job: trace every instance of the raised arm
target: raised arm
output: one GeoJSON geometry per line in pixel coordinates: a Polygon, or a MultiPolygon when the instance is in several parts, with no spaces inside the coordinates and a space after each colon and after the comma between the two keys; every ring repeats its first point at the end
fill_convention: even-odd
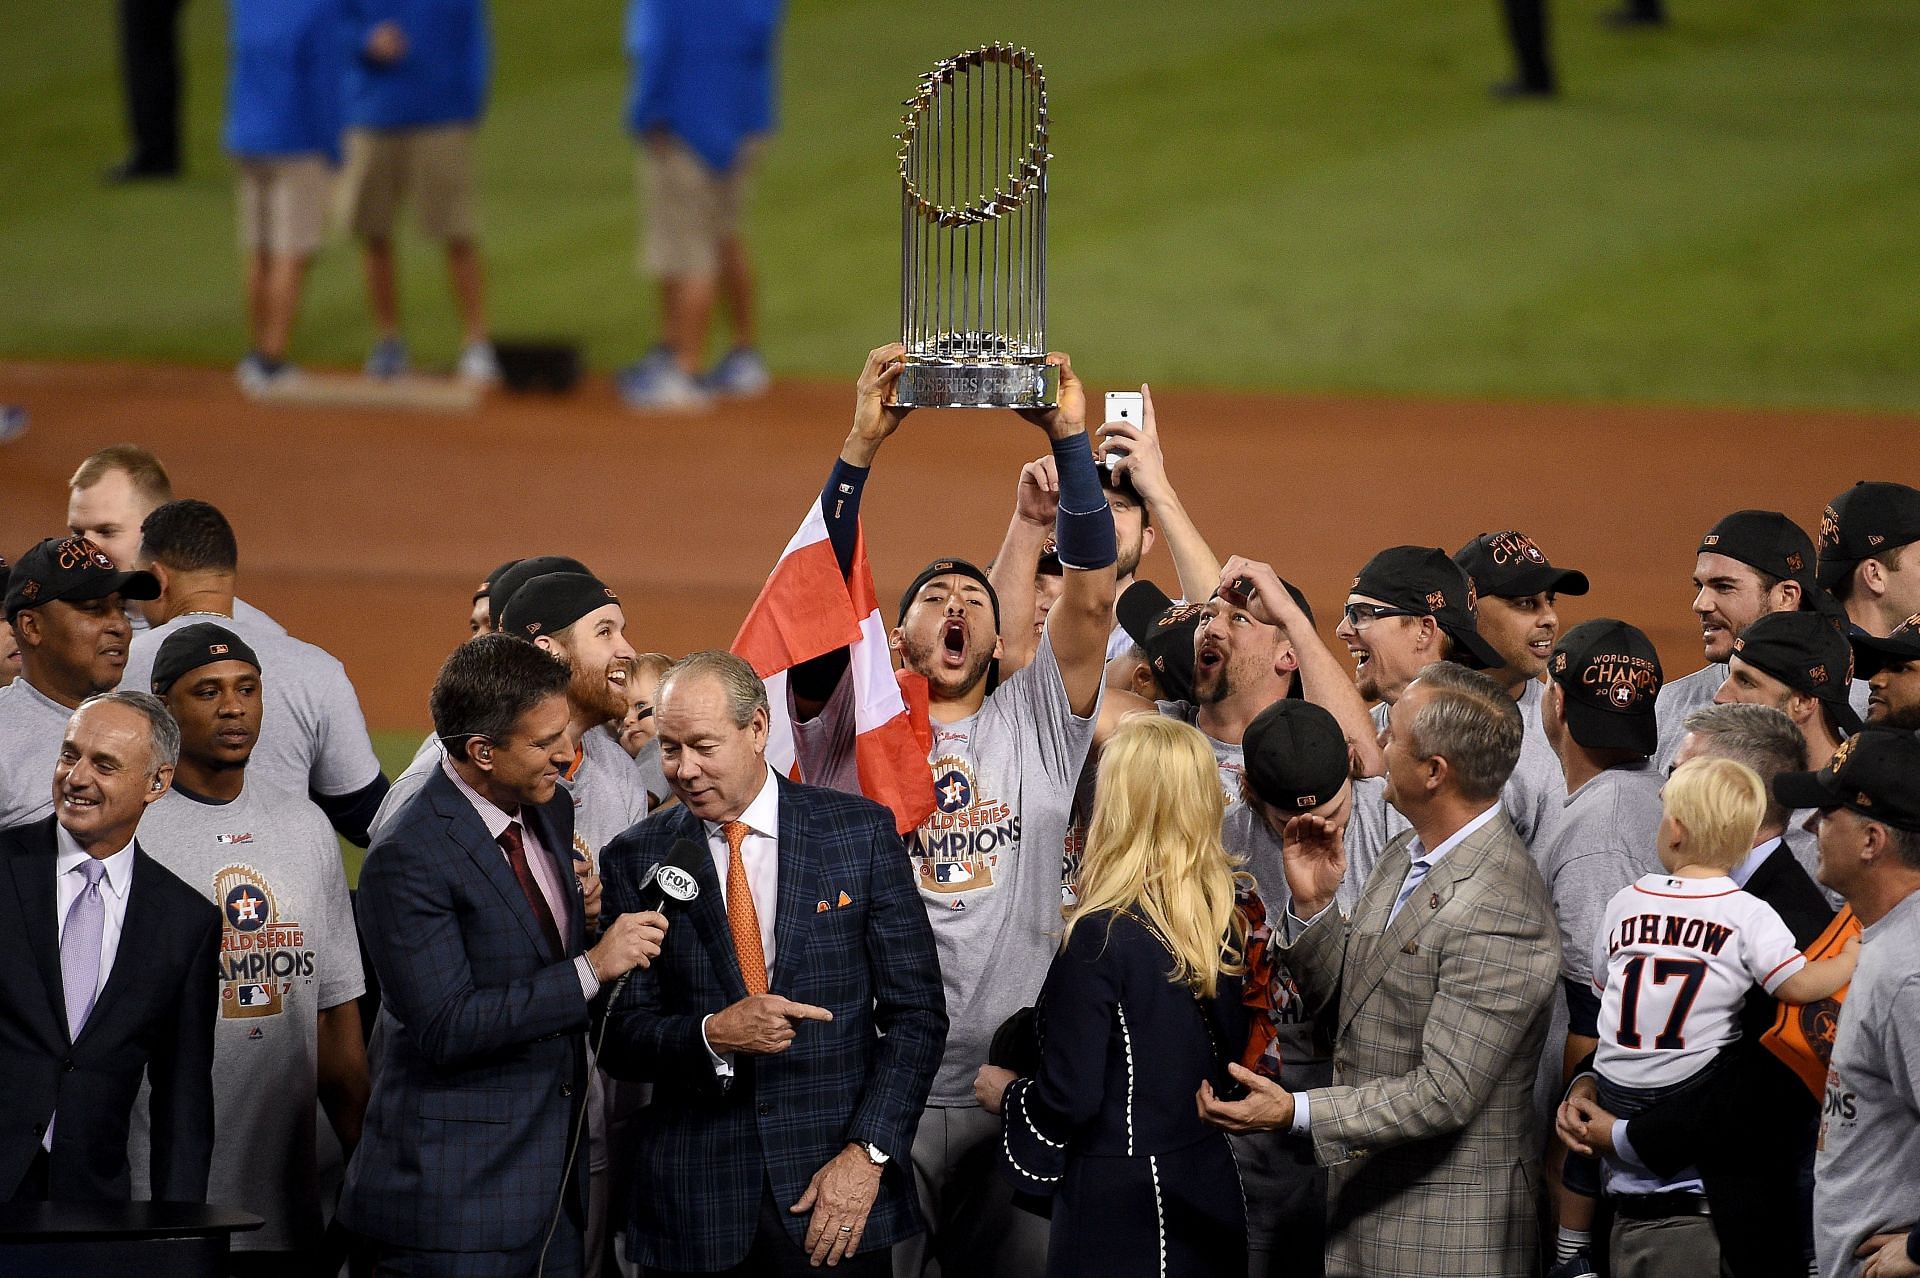
{"type": "Polygon", "coordinates": [[[1116,543],[1112,518],[1097,476],[1085,426],[1085,393],[1066,355],[1055,353],[1046,357],[1059,371],[1058,405],[1048,410],[1024,410],[1021,414],[1042,427],[1048,435],[1059,484],[1059,505],[1055,523],[1055,540],[1064,576],[1062,594],[1049,615],[1048,633],[1072,711],[1077,716],[1091,715],[1099,701],[1116,587],[1116,543]]]}
{"type": "Polygon", "coordinates": [[[1281,582],[1271,565],[1232,555],[1205,593],[1244,577],[1252,581],[1253,589],[1246,610],[1264,624],[1279,626],[1286,634],[1296,663],[1295,673],[1304,698],[1328,711],[1339,724],[1356,763],[1355,775],[1366,778],[1384,773],[1385,765],[1375,726],[1346,669],[1321,638],[1315,626],[1281,582]]]}
{"type": "Polygon", "coordinates": [[[1006,534],[989,571],[990,581],[1000,602],[1001,679],[1030,664],[1038,644],[1034,623],[1036,609],[1035,580],[1046,541],[1054,533],[1059,503],[1057,468],[1051,453],[1023,466],[1017,487],[1015,509],[1006,534]]]}
{"type": "MultiPolygon", "coordinates": [[[[894,343],[870,351],[857,382],[853,423],[820,496],[820,510],[843,577],[851,573],[858,537],[860,508],[871,465],[881,445],[896,431],[909,410],[890,403],[903,366],[904,346],[894,343]]],[[[796,719],[806,723],[821,714],[848,668],[848,652],[843,647],[793,667],[788,683],[796,719]]]]}
{"type": "Polygon", "coordinates": [[[1108,422],[1100,430],[1101,453],[1121,453],[1113,474],[1128,479],[1145,504],[1147,515],[1174,561],[1183,597],[1196,602],[1211,594],[1220,574],[1220,563],[1191,518],[1168,479],[1150,388],[1142,383],[1143,413],[1141,423],[1108,422]]]}

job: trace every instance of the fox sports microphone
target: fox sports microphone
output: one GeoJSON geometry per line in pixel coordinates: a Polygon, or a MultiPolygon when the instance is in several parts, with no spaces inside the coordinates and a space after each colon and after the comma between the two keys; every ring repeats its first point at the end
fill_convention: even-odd
{"type": "MultiPolygon", "coordinates": [[[[712,856],[705,846],[691,839],[683,838],[676,842],[667,859],[649,868],[638,887],[639,912],[653,911],[670,916],[674,905],[684,906],[697,898],[701,889],[692,868],[712,856]]],[[[613,985],[608,1002],[609,1007],[618,1000],[631,973],[621,974],[613,985]]]]}

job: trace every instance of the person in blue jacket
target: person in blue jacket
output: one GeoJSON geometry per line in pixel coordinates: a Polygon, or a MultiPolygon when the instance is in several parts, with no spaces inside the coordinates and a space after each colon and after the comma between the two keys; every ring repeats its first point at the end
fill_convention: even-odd
{"type": "Polygon", "coordinates": [[[294,372],[286,357],[306,272],[324,239],[334,172],[341,160],[345,50],[342,39],[343,0],[284,0],[268,5],[232,0],[230,7],[230,64],[224,144],[236,160],[239,237],[245,260],[245,291],[250,350],[236,371],[243,388],[256,394],[294,372]]]}
{"type": "Polygon", "coordinates": [[[690,408],[702,406],[714,395],[753,395],[764,391],[770,378],[757,348],[754,275],[741,229],[741,214],[765,139],[776,124],[776,48],[784,0],[711,0],[695,6],[679,0],[629,0],[626,47],[634,70],[626,122],[639,143],[639,185],[645,210],[640,265],[660,286],[663,340],[641,360],[621,373],[618,384],[627,403],[638,408],[690,408]],[[732,332],[731,350],[710,369],[704,367],[708,335],[716,304],[725,312],[732,332]]]}
{"type": "Polygon", "coordinates": [[[347,225],[363,247],[367,291],[377,336],[365,370],[384,379],[406,372],[410,359],[401,331],[393,237],[402,205],[412,200],[422,233],[445,244],[449,274],[464,341],[457,368],[460,377],[488,384],[500,375],[487,327],[474,172],[475,133],[486,104],[491,55],[485,0],[345,0],[349,10],[346,169],[343,203],[347,225]]]}

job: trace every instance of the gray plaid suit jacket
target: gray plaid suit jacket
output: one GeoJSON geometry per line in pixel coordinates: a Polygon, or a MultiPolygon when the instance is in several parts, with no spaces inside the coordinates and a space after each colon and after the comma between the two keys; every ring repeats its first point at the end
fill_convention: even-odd
{"type": "Polygon", "coordinates": [[[1307,926],[1286,950],[1287,961],[1311,1006],[1337,1006],[1333,1086],[1309,1092],[1311,1137],[1319,1162],[1330,1167],[1327,1274],[1409,1278],[1529,1275],[1536,1264],[1539,1137],[1531,1094],[1561,962],[1558,932],[1547,889],[1528,850],[1503,812],[1457,846],[1433,868],[1389,925],[1388,919],[1410,863],[1410,830],[1387,845],[1348,922],[1331,910],[1307,926]]]}

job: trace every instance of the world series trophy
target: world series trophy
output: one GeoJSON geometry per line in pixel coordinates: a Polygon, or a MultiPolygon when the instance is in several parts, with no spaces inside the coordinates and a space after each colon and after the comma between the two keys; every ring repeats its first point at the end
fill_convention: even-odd
{"type": "Polygon", "coordinates": [[[922,77],[916,94],[907,101],[898,156],[902,188],[901,328],[906,351],[895,399],[905,407],[1042,408],[1057,403],[1058,373],[1046,364],[1046,196],[1048,120],[1043,70],[1030,51],[997,42],[944,60],[922,77]]]}

